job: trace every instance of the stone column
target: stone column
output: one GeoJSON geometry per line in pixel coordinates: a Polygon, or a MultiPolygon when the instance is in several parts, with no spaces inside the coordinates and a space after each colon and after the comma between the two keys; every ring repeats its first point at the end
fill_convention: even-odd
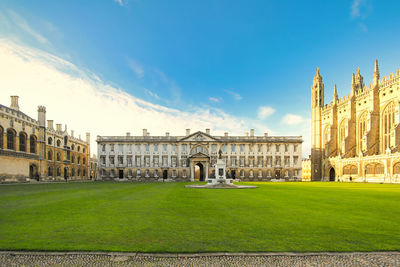
{"type": "Polygon", "coordinates": [[[190,178],[193,183],[194,180],[194,165],[192,161],[191,160],[189,164],[190,166],[190,178]]]}
{"type": "Polygon", "coordinates": [[[209,176],[208,175],[209,167],[209,163],[207,162],[205,162],[204,166],[205,164],[205,180],[208,180],[209,176]]]}

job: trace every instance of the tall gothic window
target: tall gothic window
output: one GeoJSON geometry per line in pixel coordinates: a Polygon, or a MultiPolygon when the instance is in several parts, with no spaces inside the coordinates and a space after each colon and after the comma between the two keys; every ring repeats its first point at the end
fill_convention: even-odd
{"type": "Polygon", "coordinates": [[[30,153],[36,153],[36,136],[32,135],[30,137],[30,153]]]}
{"type": "Polygon", "coordinates": [[[48,150],[48,160],[52,160],[52,151],[50,150],[48,150]]]}
{"type": "Polygon", "coordinates": [[[343,153],[345,153],[344,148],[344,144],[346,136],[346,126],[347,120],[343,120],[340,125],[339,128],[339,146],[338,144],[339,150],[343,153]]]}
{"type": "Polygon", "coordinates": [[[358,124],[358,134],[359,132],[358,141],[358,146],[360,150],[363,150],[363,140],[362,140],[365,135],[367,131],[367,113],[365,112],[359,117],[358,124]]]}
{"type": "Polygon", "coordinates": [[[19,135],[19,151],[27,152],[26,151],[26,146],[27,138],[25,133],[21,132],[19,135]]]}
{"type": "Polygon", "coordinates": [[[15,150],[15,138],[16,134],[14,130],[12,129],[8,129],[7,132],[7,149],[15,150]]]}
{"type": "Polygon", "coordinates": [[[383,139],[383,146],[384,150],[391,147],[392,145],[390,141],[390,134],[393,128],[394,122],[394,106],[392,101],[391,103],[387,105],[382,114],[382,119],[383,139]]]}

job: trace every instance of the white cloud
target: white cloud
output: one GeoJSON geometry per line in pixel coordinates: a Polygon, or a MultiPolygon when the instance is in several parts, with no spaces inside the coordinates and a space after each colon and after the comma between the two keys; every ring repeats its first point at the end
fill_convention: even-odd
{"type": "Polygon", "coordinates": [[[231,95],[234,99],[234,100],[239,101],[243,98],[242,97],[240,94],[230,90],[225,89],[227,90],[223,90],[226,92],[231,95]]]}
{"type": "MultiPolygon", "coordinates": [[[[227,131],[232,135],[241,135],[251,127],[247,125],[248,121],[228,114],[221,110],[210,108],[195,108],[188,110],[179,110],[148,102],[131,95],[121,89],[105,83],[97,76],[92,73],[78,69],[74,64],[45,52],[8,41],[0,38],[0,72],[2,77],[0,83],[0,103],[9,107],[9,95],[20,95],[20,110],[36,119],[38,105],[46,105],[47,113],[47,119],[52,119],[57,123],[68,124],[68,129],[75,130],[76,136],[80,133],[84,137],[84,132],[90,132],[92,137],[91,141],[92,153],[97,153],[95,140],[97,135],[123,135],[127,132],[132,132],[133,135],[141,135],[141,129],[146,128],[153,135],[163,135],[167,130],[173,135],[184,135],[186,128],[190,128],[194,131],[210,128],[213,134],[220,135],[227,131]]],[[[267,131],[266,125],[254,125],[257,132],[267,131]]]]}
{"type": "Polygon", "coordinates": [[[142,78],[144,75],[144,73],[143,66],[141,65],[136,61],[132,59],[127,59],[129,68],[136,74],[138,78],[142,78]]]}
{"type": "Polygon", "coordinates": [[[287,114],[283,117],[282,121],[284,124],[291,125],[297,125],[303,122],[304,122],[305,119],[302,116],[294,114],[287,114]]]}
{"type": "Polygon", "coordinates": [[[259,106],[258,113],[258,118],[261,119],[265,119],[271,115],[275,113],[275,109],[271,107],[267,106],[261,106],[260,108],[259,106]]]}
{"type": "Polygon", "coordinates": [[[19,15],[13,11],[12,10],[8,10],[8,13],[13,22],[21,29],[33,37],[39,42],[42,44],[47,45],[51,43],[43,36],[30,27],[26,20],[24,19],[19,15]]]}
{"type": "Polygon", "coordinates": [[[217,97],[209,97],[209,99],[208,97],[209,101],[218,103],[221,102],[221,98],[217,97]]]}
{"type": "Polygon", "coordinates": [[[124,4],[122,0],[114,0],[114,2],[116,2],[121,6],[125,5],[124,4]]]}
{"type": "Polygon", "coordinates": [[[351,17],[354,18],[359,17],[360,15],[360,8],[363,1],[364,0],[354,0],[351,6],[351,17]]]}
{"type": "Polygon", "coordinates": [[[146,89],[144,89],[146,93],[156,99],[160,99],[160,96],[159,98],[158,94],[155,93],[150,90],[146,89]]]}

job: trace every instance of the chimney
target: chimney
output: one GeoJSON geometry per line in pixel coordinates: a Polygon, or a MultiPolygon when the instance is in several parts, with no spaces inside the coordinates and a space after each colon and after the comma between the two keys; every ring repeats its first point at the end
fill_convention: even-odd
{"type": "Polygon", "coordinates": [[[56,128],[57,132],[61,132],[62,130],[61,131],[62,125],[60,124],[56,124],[56,128]]]}
{"type": "Polygon", "coordinates": [[[248,137],[249,135],[249,133],[247,132],[245,132],[245,136],[248,137]]]}
{"type": "Polygon", "coordinates": [[[190,135],[190,129],[186,129],[186,136],[190,135]]]}
{"type": "Polygon", "coordinates": [[[148,132],[147,131],[146,136],[150,136],[150,133],[148,132]]]}
{"type": "Polygon", "coordinates": [[[147,136],[147,129],[143,129],[143,136],[147,136]]]}
{"type": "Polygon", "coordinates": [[[90,143],[90,133],[87,132],[86,135],[86,143],[90,143]]]}
{"type": "Polygon", "coordinates": [[[126,135],[127,136],[129,137],[130,136],[130,132],[127,132],[126,135]]]}
{"type": "Polygon", "coordinates": [[[253,137],[254,137],[254,129],[250,129],[250,136],[253,137]]]}
{"type": "Polygon", "coordinates": [[[224,135],[226,137],[228,137],[228,132],[225,132],[224,135]]]}
{"type": "Polygon", "coordinates": [[[264,134],[264,137],[268,137],[268,133],[266,131],[264,134]]]}
{"type": "Polygon", "coordinates": [[[11,103],[10,108],[11,108],[15,110],[19,111],[18,96],[11,96],[11,103]]]}
{"type": "Polygon", "coordinates": [[[74,130],[71,130],[71,137],[74,137],[74,130]]]}
{"type": "Polygon", "coordinates": [[[43,106],[38,106],[38,122],[40,127],[46,127],[46,108],[43,106]]]}
{"type": "Polygon", "coordinates": [[[170,134],[169,133],[169,132],[166,132],[165,134],[168,138],[170,134]]]}
{"type": "Polygon", "coordinates": [[[53,120],[47,120],[48,128],[54,130],[53,120]]]}
{"type": "Polygon", "coordinates": [[[206,130],[206,134],[210,135],[210,129],[207,128],[206,130]]]}

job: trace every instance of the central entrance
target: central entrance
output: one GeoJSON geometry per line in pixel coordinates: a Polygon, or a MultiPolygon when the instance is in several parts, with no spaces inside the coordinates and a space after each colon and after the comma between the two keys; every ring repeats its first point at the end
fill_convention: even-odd
{"type": "Polygon", "coordinates": [[[195,180],[199,181],[203,181],[205,180],[204,173],[204,168],[202,163],[197,163],[195,166],[195,180]]]}
{"type": "Polygon", "coordinates": [[[330,169],[329,176],[329,181],[335,181],[335,171],[333,167],[330,169]]]}

